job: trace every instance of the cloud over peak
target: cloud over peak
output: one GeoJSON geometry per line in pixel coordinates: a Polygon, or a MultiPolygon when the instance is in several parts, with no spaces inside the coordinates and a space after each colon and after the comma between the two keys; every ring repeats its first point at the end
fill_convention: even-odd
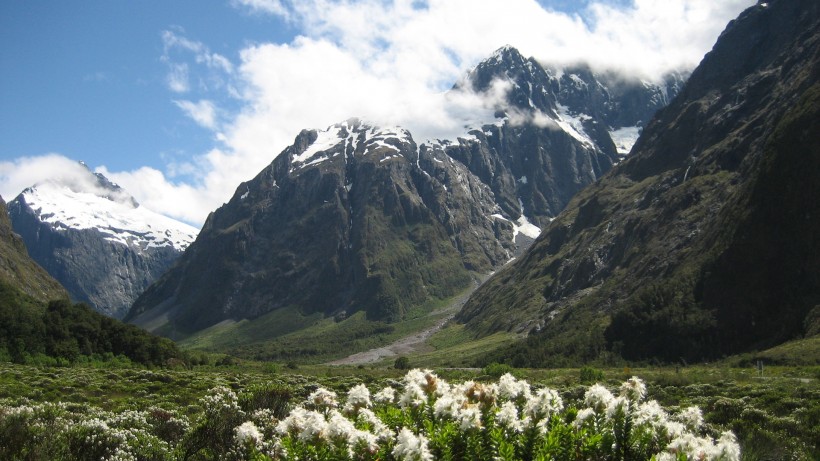
{"type": "MultiPolygon", "coordinates": [[[[164,171],[146,167],[127,172],[114,172],[101,165],[99,170],[122,185],[149,208],[201,225],[208,213],[230,198],[236,187],[267,165],[305,128],[323,128],[353,116],[388,125],[400,125],[411,131],[419,143],[428,138],[452,138],[463,133],[465,127],[492,120],[492,96],[447,91],[473,67],[507,42],[543,64],[562,65],[585,62],[595,69],[608,69],[653,80],[669,70],[692,69],[710,48],[727,23],[755,0],[635,0],[625,5],[623,1],[593,0],[572,14],[548,9],[535,0],[254,0],[231,0],[238,12],[279,17],[301,33],[286,43],[253,43],[227,57],[211,50],[202,37],[191,38],[180,28],[173,27],[160,33],[163,49],[160,59],[167,67],[166,81],[170,100],[185,115],[210,132],[214,146],[186,161],[173,160],[164,171]],[[182,164],[186,179],[173,176],[182,164]]],[[[12,182],[26,188],[23,180],[5,181],[2,190],[8,191],[12,182]]]]}

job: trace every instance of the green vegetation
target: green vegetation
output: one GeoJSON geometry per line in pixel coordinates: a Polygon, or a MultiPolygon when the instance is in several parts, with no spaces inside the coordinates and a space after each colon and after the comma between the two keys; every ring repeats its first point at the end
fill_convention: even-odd
{"type": "Polygon", "coordinates": [[[127,325],[98,313],[83,304],[73,304],[66,300],[51,301],[45,309],[38,304],[27,302],[16,297],[14,291],[9,292],[0,285],[0,355],[0,359],[22,363],[64,364],[87,361],[125,360],[146,365],[164,365],[171,359],[182,359],[182,354],[172,341],[152,335],[132,325],[127,325]]]}
{"type": "Polygon", "coordinates": [[[319,313],[306,315],[294,307],[279,309],[256,319],[237,322],[223,322],[181,340],[179,344],[183,349],[225,353],[246,359],[272,361],[293,361],[299,363],[318,363],[332,360],[373,348],[384,346],[398,339],[433,326],[447,316],[453,302],[467,292],[462,292],[456,297],[444,299],[433,299],[406,312],[401,322],[393,323],[369,319],[366,312],[359,311],[347,316],[326,317],[319,313]]]}
{"type": "Polygon", "coordinates": [[[394,363],[393,367],[398,370],[407,370],[411,368],[410,365],[410,360],[405,356],[399,356],[394,362],[394,363]]]}
{"type": "MultiPolygon", "coordinates": [[[[137,368],[42,367],[0,363],[0,437],[1,459],[77,459],[82,454],[98,460],[119,450],[135,453],[138,459],[208,459],[248,459],[234,456],[237,428],[247,421],[253,422],[266,442],[272,440],[271,426],[304,403],[320,386],[344,396],[362,382],[372,394],[389,385],[401,393],[406,389],[397,385],[404,371],[375,368],[301,366],[297,375],[281,367],[238,361],[232,366],[201,366],[191,370],[177,369],[148,370],[137,368]],[[89,451],[99,449],[87,442],[95,437],[102,442],[107,454],[89,451]]],[[[683,368],[599,369],[607,379],[599,382],[615,393],[622,381],[635,374],[646,380],[646,398],[658,401],[670,415],[678,415],[691,405],[702,409],[705,433],[714,437],[724,430],[733,430],[741,447],[743,460],[812,460],[820,448],[820,367],[765,367],[762,376],[756,369],[699,366],[683,368]]],[[[535,389],[544,386],[555,389],[565,405],[563,422],[572,422],[585,407],[584,400],[588,387],[582,385],[580,369],[515,369],[513,374],[532,383],[535,389]]],[[[429,430],[423,413],[397,407],[381,407],[371,409],[397,433],[402,425],[428,437],[428,449],[440,449],[445,432],[429,430]]],[[[442,370],[437,370],[439,379],[466,380],[487,379],[484,370],[442,370]]],[[[467,451],[472,444],[447,428],[447,445],[467,451]]],[[[513,453],[526,447],[513,442],[513,453]]],[[[492,431],[484,431],[480,437],[492,437],[492,431]]]]}

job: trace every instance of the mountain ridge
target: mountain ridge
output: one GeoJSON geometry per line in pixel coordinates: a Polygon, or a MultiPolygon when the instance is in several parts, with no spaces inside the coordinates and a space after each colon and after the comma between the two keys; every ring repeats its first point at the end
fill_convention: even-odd
{"type": "Polygon", "coordinates": [[[673,103],[661,110],[645,129],[629,157],[598,182],[581,192],[523,256],[486,284],[471,298],[458,318],[478,336],[509,328],[530,335],[526,343],[494,355],[522,364],[536,365],[621,356],[629,359],[698,360],[769,346],[801,334],[802,322],[818,298],[816,242],[795,223],[802,210],[806,229],[818,229],[819,209],[792,189],[798,184],[806,191],[817,191],[806,167],[817,163],[818,148],[807,127],[816,127],[817,115],[812,109],[818,73],[818,8],[815,3],[779,1],[757,4],[731,22],[673,103]],[[802,166],[783,168],[782,174],[760,165],[783,164],[789,149],[776,148],[779,142],[801,153],[802,166]],[[760,191],[777,188],[790,200],[777,207],[761,199],[760,191]],[[778,227],[794,231],[795,242],[779,236],[778,227]],[[785,142],[775,134],[795,131],[799,134],[785,142]],[[766,239],[778,247],[766,248],[766,239]],[[784,180],[787,171],[794,183],[784,180]],[[792,110],[802,115],[794,119],[792,110]]]}

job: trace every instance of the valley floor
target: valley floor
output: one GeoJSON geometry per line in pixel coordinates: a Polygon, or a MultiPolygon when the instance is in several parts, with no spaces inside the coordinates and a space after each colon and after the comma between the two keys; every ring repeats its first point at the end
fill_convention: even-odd
{"type": "Polygon", "coordinates": [[[393,357],[428,352],[432,349],[427,343],[431,336],[441,330],[461,309],[475,290],[481,284],[476,284],[474,289],[465,292],[453,300],[450,304],[443,308],[430,313],[429,316],[445,315],[432,326],[399,339],[388,345],[371,349],[351,355],[347,357],[330,362],[329,365],[348,365],[371,364],[393,357]]]}

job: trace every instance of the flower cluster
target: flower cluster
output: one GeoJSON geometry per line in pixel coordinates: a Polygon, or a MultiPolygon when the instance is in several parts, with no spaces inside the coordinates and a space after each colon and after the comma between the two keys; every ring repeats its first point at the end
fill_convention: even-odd
{"type": "MultiPolygon", "coordinates": [[[[527,459],[554,457],[557,451],[575,453],[574,459],[607,458],[614,454],[621,459],[642,459],[673,460],[684,454],[688,459],[739,461],[739,449],[733,435],[727,431],[716,440],[707,436],[699,408],[689,407],[672,416],[655,401],[646,401],[646,385],[636,376],[624,382],[616,395],[600,384],[591,385],[576,406],[566,407],[560,393],[551,388],[536,388],[508,373],[492,384],[474,382],[448,383],[429,370],[409,371],[399,386],[382,388],[372,395],[366,386],[359,384],[350,389],[342,406],[334,392],[319,388],[277,425],[273,439],[267,442],[280,448],[270,459],[326,459],[423,461],[437,459],[527,459]]],[[[259,433],[250,422],[236,428],[237,440],[257,439],[259,433]]]]}
{"type": "Polygon", "coordinates": [[[344,394],[318,387],[284,417],[268,408],[250,407],[228,387],[217,387],[199,401],[199,413],[189,416],[161,407],[115,413],[80,404],[33,404],[22,399],[14,405],[0,405],[0,459],[22,459],[34,449],[43,459],[170,460],[203,457],[232,460],[379,460],[412,461],[482,459],[514,460],[533,459],[626,459],[739,461],[739,446],[732,432],[716,433],[704,420],[702,412],[695,406],[669,412],[655,401],[646,399],[647,386],[635,376],[614,390],[597,383],[587,388],[579,400],[550,388],[534,386],[507,373],[494,383],[472,381],[449,383],[431,371],[415,369],[408,372],[401,381],[374,391],[362,384],[354,385],[344,394]]]}

